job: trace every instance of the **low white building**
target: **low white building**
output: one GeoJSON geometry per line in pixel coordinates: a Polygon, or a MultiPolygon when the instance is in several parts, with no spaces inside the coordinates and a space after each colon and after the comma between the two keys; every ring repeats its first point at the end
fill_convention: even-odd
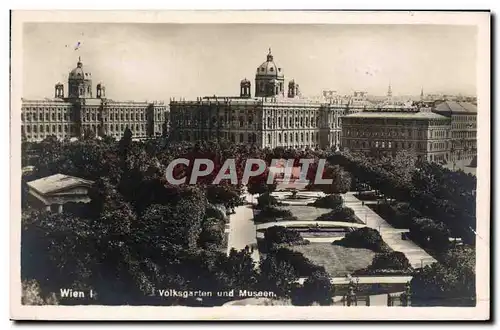
{"type": "Polygon", "coordinates": [[[61,174],[55,174],[50,176],[31,181],[27,183],[29,189],[30,203],[44,208],[48,211],[56,211],[60,213],[63,211],[63,205],[70,202],[81,203],[90,203],[90,198],[88,192],[94,182],[80,178],[61,174]]]}

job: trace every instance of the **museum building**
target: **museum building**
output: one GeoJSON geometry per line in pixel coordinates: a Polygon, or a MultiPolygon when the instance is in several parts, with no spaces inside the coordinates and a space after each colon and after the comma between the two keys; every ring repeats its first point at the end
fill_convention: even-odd
{"type": "Polygon", "coordinates": [[[236,143],[255,144],[260,147],[279,147],[305,149],[331,146],[335,148],[340,146],[341,136],[341,117],[347,114],[362,111],[369,102],[346,102],[334,97],[306,98],[301,95],[299,85],[293,78],[286,86],[284,71],[274,60],[270,49],[265,61],[257,67],[255,74],[255,85],[254,96],[252,96],[252,82],[246,78],[240,81],[239,96],[212,96],[200,97],[195,100],[170,100],[170,137],[179,141],[192,141],[212,139],[225,139],[236,143]]]}
{"type": "Polygon", "coordinates": [[[70,71],[68,78],[68,92],[66,96],[63,83],[57,83],[54,88],[54,98],[50,98],[34,100],[22,99],[21,118],[21,129],[23,141],[40,141],[49,136],[55,136],[59,139],[74,138],[79,138],[87,134],[91,136],[110,136],[118,139],[122,137],[124,130],[128,127],[131,131],[134,139],[144,139],[161,135],[168,130],[168,116],[167,105],[163,102],[157,101],[153,102],[117,101],[106,98],[106,87],[101,83],[97,83],[94,96],[92,82],[92,74],[84,67],[82,62],[79,58],[76,68],[70,71]]]}

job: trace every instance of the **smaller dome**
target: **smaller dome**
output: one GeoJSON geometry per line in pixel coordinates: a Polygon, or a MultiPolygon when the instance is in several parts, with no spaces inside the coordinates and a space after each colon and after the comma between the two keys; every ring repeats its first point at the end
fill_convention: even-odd
{"type": "Polygon", "coordinates": [[[59,82],[54,85],[56,86],[62,86],[64,85],[60,82],[59,82]]]}
{"type": "Polygon", "coordinates": [[[242,86],[244,84],[250,84],[250,81],[248,79],[245,78],[242,80],[241,81],[242,86]]]}
{"type": "Polygon", "coordinates": [[[289,85],[294,85],[295,84],[295,80],[293,79],[289,81],[289,85]]]}

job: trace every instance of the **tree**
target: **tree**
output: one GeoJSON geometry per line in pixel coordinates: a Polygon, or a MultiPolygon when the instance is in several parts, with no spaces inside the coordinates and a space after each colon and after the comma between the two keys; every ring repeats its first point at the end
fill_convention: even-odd
{"type": "Polygon", "coordinates": [[[201,247],[205,248],[213,246],[219,246],[223,242],[224,236],[224,224],[225,222],[215,218],[206,218],[202,224],[202,229],[198,239],[198,243],[201,247]]]}
{"type": "Polygon", "coordinates": [[[447,252],[442,263],[435,263],[422,269],[415,273],[411,282],[412,296],[412,305],[429,306],[475,306],[476,300],[475,251],[472,247],[464,246],[459,248],[453,249],[447,252]]]}
{"type": "Polygon", "coordinates": [[[258,200],[257,206],[262,209],[269,207],[279,206],[278,205],[279,203],[277,199],[268,192],[265,192],[260,195],[257,200],[258,200]]]}
{"type": "Polygon", "coordinates": [[[275,292],[276,295],[280,297],[290,297],[291,292],[293,285],[298,279],[297,273],[294,267],[287,261],[277,259],[275,253],[268,253],[265,258],[261,258],[260,266],[261,276],[260,281],[262,290],[269,290],[275,292]]]}

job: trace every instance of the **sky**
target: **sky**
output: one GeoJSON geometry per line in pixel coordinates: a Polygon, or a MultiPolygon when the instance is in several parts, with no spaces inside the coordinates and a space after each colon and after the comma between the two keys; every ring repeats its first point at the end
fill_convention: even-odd
{"type": "Polygon", "coordinates": [[[388,25],[224,24],[52,23],[25,23],[23,27],[23,98],[53,97],[55,83],[64,82],[66,94],[68,73],[75,67],[80,56],[85,70],[92,72],[94,89],[99,81],[105,84],[107,97],[117,100],[168,100],[173,97],[191,99],[201,96],[214,95],[228,96],[239,95],[239,83],[244,78],[251,80],[253,95],[256,69],[264,61],[270,47],[276,63],[284,72],[286,85],[292,78],[298,83],[304,96],[319,96],[323,90],[335,90],[342,94],[349,94],[356,90],[363,90],[372,95],[385,95],[390,82],[394,95],[419,95],[422,87],[425,93],[476,94],[476,64],[477,32],[474,26],[421,25],[388,25]]]}

